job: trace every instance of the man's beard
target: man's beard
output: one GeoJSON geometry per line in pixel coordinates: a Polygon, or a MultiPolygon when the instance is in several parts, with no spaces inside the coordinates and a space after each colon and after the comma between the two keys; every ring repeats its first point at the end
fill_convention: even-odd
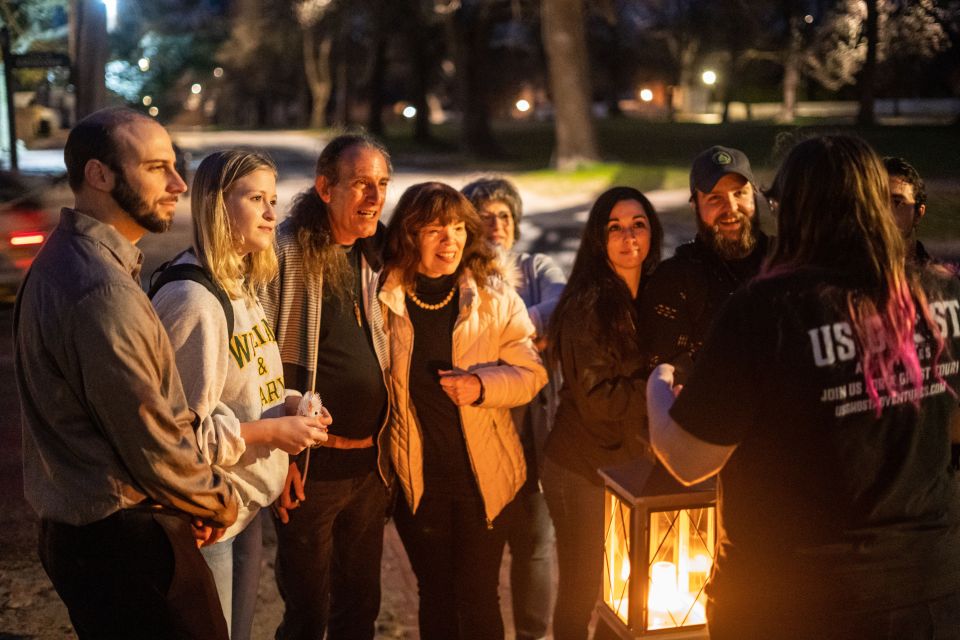
{"type": "Polygon", "coordinates": [[[759,229],[752,220],[742,213],[733,214],[741,224],[737,237],[731,239],[724,236],[720,230],[720,225],[709,226],[705,224],[701,217],[697,214],[697,221],[699,234],[716,253],[724,260],[737,260],[749,256],[757,245],[757,233],[759,229]]]}
{"type": "Polygon", "coordinates": [[[168,230],[172,223],[172,216],[167,218],[162,217],[155,209],[151,209],[149,205],[126,179],[124,171],[120,169],[114,172],[116,176],[116,182],[114,187],[111,191],[111,195],[117,204],[130,215],[132,219],[149,232],[156,233],[162,233],[168,230]]]}

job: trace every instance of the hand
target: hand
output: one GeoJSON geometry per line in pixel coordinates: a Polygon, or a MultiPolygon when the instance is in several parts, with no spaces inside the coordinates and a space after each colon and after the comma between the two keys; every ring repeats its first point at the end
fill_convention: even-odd
{"type": "Polygon", "coordinates": [[[453,370],[439,370],[440,384],[444,391],[457,406],[464,406],[472,404],[480,397],[482,386],[479,376],[459,369],[453,370]]]}
{"type": "Polygon", "coordinates": [[[191,529],[198,548],[211,545],[215,543],[221,539],[225,532],[225,528],[216,527],[204,523],[202,519],[194,517],[191,521],[191,529]]]}
{"type": "Polygon", "coordinates": [[[269,425],[270,433],[269,444],[274,448],[278,448],[293,456],[308,447],[317,446],[327,441],[327,427],[333,422],[329,413],[324,409],[321,417],[288,416],[263,420],[269,425]]]}
{"type": "Polygon", "coordinates": [[[650,379],[665,383],[669,387],[674,390],[675,396],[680,390],[674,389],[675,375],[675,367],[671,364],[664,363],[657,366],[650,375],[650,379]]]}
{"type": "Polygon", "coordinates": [[[286,524],[289,522],[289,511],[293,510],[299,507],[301,502],[305,500],[305,494],[301,475],[299,469],[295,463],[290,463],[284,485],[283,489],[278,499],[274,504],[274,509],[280,519],[281,523],[286,524]],[[291,497],[291,487],[295,494],[295,498],[291,497]]]}

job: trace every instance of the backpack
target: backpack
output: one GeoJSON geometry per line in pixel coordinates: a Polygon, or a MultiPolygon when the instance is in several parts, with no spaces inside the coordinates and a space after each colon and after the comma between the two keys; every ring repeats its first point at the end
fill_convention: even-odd
{"type": "Polygon", "coordinates": [[[232,337],[234,329],[234,315],[232,303],[226,291],[214,282],[211,275],[201,266],[189,263],[173,264],[186,252],[193,253],[192,249],[188,249],[172,259],[160,265],[151,275],[148,296],[151,300],[165,284],[175,281],[188,280],[201,284],[217,298],[221,305],[227,322],[228,336],[232,337]]]}

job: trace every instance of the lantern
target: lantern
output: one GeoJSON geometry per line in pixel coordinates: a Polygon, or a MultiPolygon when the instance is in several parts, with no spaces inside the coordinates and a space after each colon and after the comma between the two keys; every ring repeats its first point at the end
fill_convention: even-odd
{"type": "Polygon", "coordinates": [[[716,490],[712,480],[687,488],[676,481],[664,467],[649,459],[642,459],[626,465],[599,470],[604,482],[604,567],[602,593],[598,606],[600,621],[623,638],[633,638],[662,635],[671,638],[707,638],[704,587],[712,566],[716,539],[716,490]]]}

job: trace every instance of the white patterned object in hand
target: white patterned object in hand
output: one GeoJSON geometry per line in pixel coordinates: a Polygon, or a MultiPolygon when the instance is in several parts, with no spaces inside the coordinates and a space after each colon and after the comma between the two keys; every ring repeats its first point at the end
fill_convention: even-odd
{"type": "MultiPolygon", "coordinates": [[[[319,417],[322,415],[323,404],[320,395],[315,392],[306,392],[302,397],[298,407],[298,415],[312,417],[319,417]]],[[[328,437],[324,428],[324,433],[320,442],[326,442],[328,437]]]]}

